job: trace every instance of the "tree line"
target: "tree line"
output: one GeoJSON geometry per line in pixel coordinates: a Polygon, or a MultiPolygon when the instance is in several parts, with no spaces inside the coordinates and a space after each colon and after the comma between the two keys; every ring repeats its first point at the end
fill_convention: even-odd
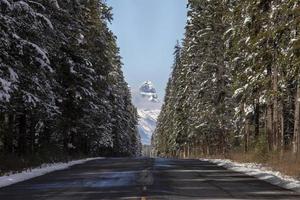
{"type": "Polygon", "coordinates": [[[182,44],[178,43],[175,48],[173,70],[167,86],[165,100],[162,111],[159,117],[158,124],[153,140],[156,154],[167,156],[180,156],[184,151],[187,155],[195,151],[199,154],[206,155],[226,154],[231,151],[259,151],[272,152],[289,150],[297,154],[300,150],[300,45],[300,2],[296,0],[223,0],[188,0],[188,18],[185,36],[182,44]]]}
{"type": "Polygon", "coordinates": [[[0,156],[13,155],[22,158],[29,156],[36,158],[41,157],[48,159],[55,159],[61,156],[138,156],[141,148],[140,141],[136,126],[137,122],[137,112],[131,102],[131,95],[127,84],[124,79],[121,69],[122,65],[118,47],[116,45],[116,38],[108,28],[108,24],[112,19],[111,9],[101,0],[90,0],[86,1],[74,0],[69,1],[61,0],[0,0],[0,156]]]}

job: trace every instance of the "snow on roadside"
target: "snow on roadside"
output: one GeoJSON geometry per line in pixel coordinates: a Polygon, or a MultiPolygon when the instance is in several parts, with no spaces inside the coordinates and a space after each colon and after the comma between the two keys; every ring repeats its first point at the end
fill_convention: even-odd
{"type": "Polygon", "coordinates": [[[263,180],[272,184],[275,185],[288,189],[298,192],[300,192],[300,181],[289,176],[284,175],[281,173],[277,171],[273,171],[269,168],[263,166],[263,165],[255,163],[239,163],[226,159],[200,159],[200,160],[209,162],[214,163],[218,165],[237,172],[241,172],[251,176],[253,176],[261,180],[263,180]]]}
{"type": "Polygon", "coordinates": [[[74,165],[81,164],[92,160],[101,159],[100,157],[98,158],[90,158],[72,161],[71,161],[67,163],[59,163],[49,164],[45,164],[37,168],[32,169],[24,171],[20,173],[13,174],[2,176],[0,176],[0,188],[3,187],[7,186],[20,182],[30,179],[47,174],[48,173],[60,170],[66,169],[74,165]]]}

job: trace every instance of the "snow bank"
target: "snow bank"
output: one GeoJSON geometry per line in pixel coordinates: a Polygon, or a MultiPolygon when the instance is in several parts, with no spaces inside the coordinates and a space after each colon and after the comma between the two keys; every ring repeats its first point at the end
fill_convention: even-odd
{"type": "Polygon", "coordinates": [[[20,182],[30,179],[47,174],[47,173],[54,172],[54,171],[66,169],[74,165],[81,164],[82,164],[88,161],[99,159],[102,159],[100,158],[87,158],[89,159],[85,159],[73,161],[66,163],[65,163],[45,164],[38,168],[36,168],[24,171],[20,173],[8,175],[0,177],[0,188],[3,187],[7,186],[20,182]]]}
{"type": "Polygon", "coordinates": [[[224,159],[226,160],[220,159],[202,159],[200,160],[211,162],[231,170],[244,173],[248,175],[253,176],[261,180],[263,180],[272,184],[275,185],[288,189],[298,192],[300,192],[300,181],[293,178],[289,176],[284,175],[277,171],[273,171],[269,168],[265,167],[260,164],[252,163],[240,163],[234,162],[230,160],[224,159]]]}

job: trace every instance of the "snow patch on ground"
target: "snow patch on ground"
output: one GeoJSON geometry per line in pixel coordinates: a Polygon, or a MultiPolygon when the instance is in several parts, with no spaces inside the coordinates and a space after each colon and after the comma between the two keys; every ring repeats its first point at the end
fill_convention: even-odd
{"type": "Polygon", "coordinates": [[[88,158],[86,159],[78,160],[65,163],[45,164],[38,168],[36,168],[24,171],[20,173],[15,174],[11,174],[4,176],[0,176],[0,188],[3,187],[7,186],[20,182],[30,179],[47,174],[48,173],[60,170],[66,169],[74,165],[81,164],[82,164],[88,161],[100,159],[102,158],[88,158]]]}
{"type": "Polygon", "coordinates": [[[226,159],[201,159],[202,161],[206,161],[217,164],[219,166],[221,166],[231,170],[244,173],[248,175],[253,176],[261,180],[263,180],[272,184],[275,185],[288,189],[298,192],[300,192],[300,181],[296,179],[289,176],[284,175],[281,173],[277,171],[272,171],[271,169],[260,164],[254,163],[239,163],[226,159]]]}

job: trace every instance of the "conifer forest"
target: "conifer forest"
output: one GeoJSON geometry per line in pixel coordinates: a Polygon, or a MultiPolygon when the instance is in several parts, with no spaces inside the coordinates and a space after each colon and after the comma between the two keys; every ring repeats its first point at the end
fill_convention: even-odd
{"type": "Polygon", "coordinates": [[[121,69],[122,64],[115,37],[108,27],[108,23],[112,20],[111,8],[106,5],[104,1],[94,0],[83,1],[77,0],[22,0],[0,0],[0,142],[0,160],[11,158],[35,160],[42,162],[60,160],[65,157],[110,156],[138,156],[140,151],[140,139],[137,133],[137,112],[131,102],[131,95],[127,84],[124,79],[121,69]]]}
{"type": "Polygon", "coordinates": [[[274,200],[291,199],[300,200],[300,0],[0,0],[0,200],[47,200],[154,199],[189,200],[212,199],[270,199],[274,200]]]}
{"type": "Polygon", "coordinates": [[[300,2],[296,0],[211,0],[207,1],[195,0],[189,0],[188,7],[188,19],[184,41],[175,45],[174,58],[174,63],[166,91],[165,102],[158,120],[158,125],[153,140],[156,154],[161,156],[178,157],[188,157],[192,155],[225,155],[233,151],[243,152],[254,151],[258,153],[267,155],[272,152],[282,152],[289,151],[299,156],[300,150],[300,11],[300,2]]]}
{"type": "MultiPolygon", "coordinates": [[[[167,157],[224,156],[233,152],[254,152],[262,157],[274,153],[290,152],[298,156],[300,149],[300,43],[299,37],[300,19],[300,2],[296,0],[206,0],[189,0],[187,6],[187,21],[184,39],[175,45],[174,54],[174,62],[167,86],[163,107],[158,119],[158,124],[152,139],[152,151],[154,155],[167,157]]],[[[74,0],[70,1],[56,0],[0,0],[0,137],[0,160],[18,159],[22,162],[34,162],[57,161],[67,158],[98,156],[139,156],[141,151],[141,140],[137,130],[138,114],[132,103],[130,90],[124,78],[121,58],[115,36],[108,25],[113,19],[112,8],[108,6],[104,0],[74,0]]]]}

